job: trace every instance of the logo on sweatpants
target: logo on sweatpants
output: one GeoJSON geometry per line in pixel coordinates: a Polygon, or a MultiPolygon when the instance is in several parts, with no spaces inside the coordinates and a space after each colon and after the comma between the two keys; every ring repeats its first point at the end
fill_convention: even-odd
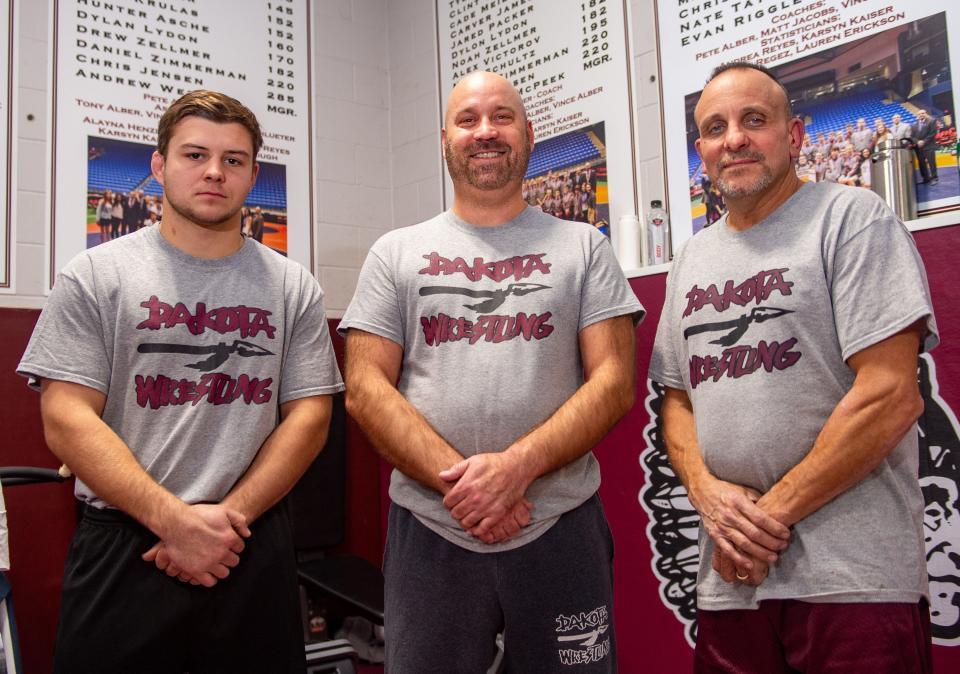
{"type": "Polygon", "coordinates": [[[568,615],[561,614],[555,619],[557,624],[558,642],[563,647],[558,650],[560,662],[565,665],[585,664],[599,661],[609,654],[611,646],[608,634],[609,626],[608,609],[604,606],[600,606],[587,613],[568,615]]]}

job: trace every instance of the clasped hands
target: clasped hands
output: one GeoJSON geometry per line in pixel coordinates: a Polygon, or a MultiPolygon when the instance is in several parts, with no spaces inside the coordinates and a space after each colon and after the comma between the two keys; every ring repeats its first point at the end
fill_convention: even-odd
{"type": "Polygon", "coordinates": [[[141,556],[144,561],[154,563],[161,571],[186,583],[211,587],[228,576],[230,572],[240,561],[239,555],[245,547],[244,539],[251,535],[244,515],[234,509],[218,504],[197,504],[189,505],[169,517],[160,536],[160,540],[141,556]]]}
{"type": "Polygon", "coordinates": [[[463,460],[438,474],[441,479],[452,486],[445,494],[443,503],[464,530],[485,543],[489,544],[506,542],[530,522],[533,504],[523,496],[533,479],[519,455],[508,450],[500,453],[481,453],[463,460]]]}
{"type": "Polygon", "coordinates": [[[708,484],[697,489],[696,500],[691,492],[691,501],[700,513],[706,530],[714,543],[712,566],[726,582],[736,582],[754,586],[760,585],[767,576],[770,564],[777,561],[779,554],[789,545],[790,531],[788,527],[763,510],[762,494],[751,488],[712,478],[708,484]]]}

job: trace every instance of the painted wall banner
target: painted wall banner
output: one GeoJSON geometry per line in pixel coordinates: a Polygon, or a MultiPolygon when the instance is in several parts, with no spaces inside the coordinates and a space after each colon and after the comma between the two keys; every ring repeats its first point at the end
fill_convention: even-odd
{"type": "Polygon", "coordinates": [[[657,12],[666,166],[674,249],[693,234],[716,221],[726,211],[722,191],[706,175],[693,144],[699,135],[692,115],[703,85],[713,68],[729,61],[746,60],[769,66],[786,85],[796,114],[804,121],[809,138],[795,167],[802,180],[832,180],[863,189],[872,187],[871,164],[888,159],[880,142],[886,140],[912,148],[900,155],[913,159],[918,218],[908,223],[912,230],[955,223],[955,217],[934,215],[960,208],[955,101],[959,100],[951,66],[960,59],[956,36],[960,34],[960,10],[939,0],[657,0],[657,12]],[[829,167],[832,148],[845,167],[840,177],[829,167]]]}
{"type": "Polygon", "coordinates": [[[0,208],[4,209],[0,217],[0,293],[14,293],[14,269],[13,250],[16,240],[16,220],[15,209],[17,185],[16,156],[15,98],[16,86],[15,82],[17,45],[15,15],[19,5],[15,0],[0,3],[0,78],[0,131],[0,208]]]}
{"type": "Polygon", "coordinates": [[[88,0],[51,0],[51,79],[48,116],[51,121],[51,167],[48,177],[48,224],[50,236],[46,275],[51,287],[57,271],[78,252],[147,226],[161,217],[162,188],[151,175],[150,159],[155,147],[157,122],[169,104],[185,92],[197,89],[217,90],[237,98],[257,115],[265,141],[258,157],[260,168],[256,184],[247,199],[242,218],[244,231],[266,245],[313,269],[313,214],[310,9],[308,0],[273,0],[241,3],[230,0],[176,0],[160,3],[125,0],[103,3],[88,0]]]}
{"type": "MultiPolygon", "coordinates": [[[[589,222],[607,233],[621,215],[637,213],[637,190],[629,51],[627,1],[619,0],[437,0],[437,20],[440,72],[441,116],[445,110],[447,96],[456,82],[475,70],[489,70],[501,74],[517,86],[534,127],[535,146],[524,181],[524,198],[532,205],[565,219],[589,222]]],[[[447,175],[443,200],[448,208],[452,201],[452,188],[447,175]]]]}

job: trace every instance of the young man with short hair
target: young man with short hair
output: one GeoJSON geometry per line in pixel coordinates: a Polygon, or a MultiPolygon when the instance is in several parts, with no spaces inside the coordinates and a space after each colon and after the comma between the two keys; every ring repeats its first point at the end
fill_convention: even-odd
{"type": "Polygon", "coordinates": [[[296,482],[325,443],[333,394],[343,388],[331,347],[320,288],[307,270],[240,234],[239,211],[255,181],[262,136],[255,116],[238,101],[214,91],[192,91],[173,103],[160,120],[151,171],[164,189],[161,222],[80,254],[61,271],[17,371],[41,391],[42,418],[48,447],[77,474],[76,495],[86,505],[66,563],[55,672],[183,672],[246,671],[303,672],[304,658],[292,540],[285,512],[276,504],[296,482]]]}

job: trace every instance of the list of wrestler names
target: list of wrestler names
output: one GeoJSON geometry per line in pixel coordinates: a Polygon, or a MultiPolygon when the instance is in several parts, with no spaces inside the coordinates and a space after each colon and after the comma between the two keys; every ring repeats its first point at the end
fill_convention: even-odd
{"type": "Polygon", "coordinates": [[[814,53],[838,42],[869,35],[879,29],[905,21],[906,13],[885,2],[861,0],[676,0],[676,7],[679,30],[679,46],[684,49],[695,49],[695,61],[720,59],[724,61],[746,60],[764,64],[771,64],[808,52],[814,53]]]}
{"type": "MultiPolygon", "coordinates": [[[[230,7],[199,0],[162,1],[158,0],[75,0],[73,17],[65,17],[69,29],[61,33],[73,42],[62,47],[60,74],[73,76],[73,103],[82,111],[87,134],[153,144],[156,140],[156,122],[171,102],[187,91],[202,88],[236,91],[238,82],[253,91],[260,90],[266,105],[256,106],[257,100],[244,101],[254,108],[266,129],[289,127],[275,117],[296,117],[303,112],[297,108],[307,91],[298,91],[297,74],[307,59],[306,47],[297,30],[303,20],[300,0],[272,0],[257,4],[258,19],[251,25],[240,26],[223,11],[230,7]],[[252,61],[250,54],[263,56],[252,61]]],[[[266,133],[260,159],[276,161],[289,154],[295,137],[289,133],[266,133]]]]}
{"type": "Polygon", "coordinates": [[[446,21],[440,18],[441,40],[446,32],[449,53],[449,87],[465,75],[479,69],[495,71],[515,84],[522,96],[537,137],[548,137],[591,124],[591,118],[577,103],[605,91],[602,85],[585,86],[591,79],[595,82],[602,78],[597,70],[611,61],[610,18],[610,0],[448,0],[446,21]],[[572,39],[571,25],[576,27],[576,38],[572,39]]]}

